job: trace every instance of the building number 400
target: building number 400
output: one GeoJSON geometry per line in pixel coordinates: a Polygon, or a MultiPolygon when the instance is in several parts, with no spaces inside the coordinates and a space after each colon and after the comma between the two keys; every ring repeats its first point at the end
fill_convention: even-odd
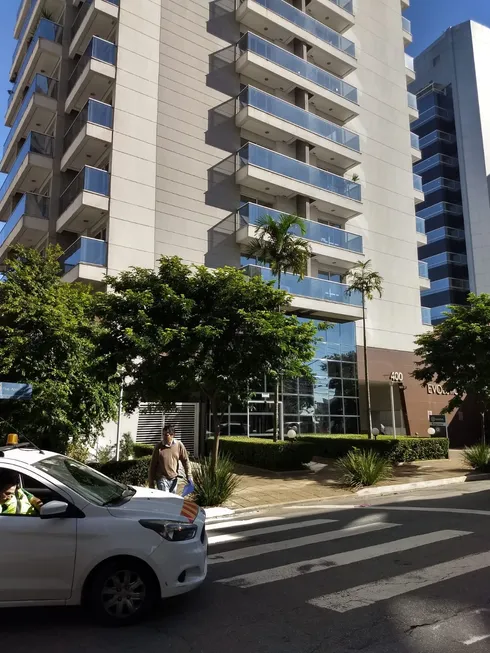
{"type": "Polygon", "coordinates": [[[403,382],[404,378],[404,376],[402,372],[392,372],[390,376],[390,381],[395,382],[403,382]]]}

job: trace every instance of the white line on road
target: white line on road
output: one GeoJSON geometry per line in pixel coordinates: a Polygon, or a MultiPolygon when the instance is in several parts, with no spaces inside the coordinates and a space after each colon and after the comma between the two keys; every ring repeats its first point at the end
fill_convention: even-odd
{"type": "MultiPolygon", "coordinates": [[[[379,512],[386,511],[405,511],[443,513],[465,514],[472,515],[490,516],[490,511],[479,510],[475,509],[439,508],[408,506],[389,506],[379,503],[380,504],[370,505],[359,504],[353,505],[330,505],[308,506],[305,505],[284,507],[284,510],[330,510],[334,512],[345,510],[375,510],[379,512]]],[[[412,498],[405,500],[410,501],[420,500],[412,498]]]]}
{"type": "Polygon", "coordinates": [[[380,544],[315,559],[308,560],[273,568],[216,581],[224,584],[242,587],[251,587],[301,576],[306,574],[325,571],[332,567],[339,567],[415,548],[470,534],[468,532],[449,530],[435,532],[413,536],[380,544]]]}
{"type": "Polygon", "coordinates": [[[338,520],[326,519],[314,519],[300,522],[284,524],[245,531],[238,533],[218,535],[209,537],[208,541],[210,545],[246,539],[246,538],[281,532],[303,528],[308,528],[333,523],[338,520]]]}
{"type": "Polygon", "coordinates": [[[490,634],[485,634],[487,635],[476,636],[472,637],[467,640],[463,642],[463,644],[469,646],[473,644],[490,638],[490,634]]]}
{"type": "Polygon", "coordinates": [[[326,532],[309,536],[252,546],[209,556],[208,560],[208,564],[216,564],[230,562],[273,552],[288,550],[353,536],[394,527],[400,525],[383,522],[338,530],[326,532]]]}
{"type": "Polygon", "coordinates": [[[413,571],[409,573],[362,585],[312,599],[308,603],[320,608],[333,610],[341,613],[372,605],[380,601],[393,598],[446,580],[455,578],[490,566],[490,551],[468,556],[413,571]]]}
{"type": "Polygon", "coordinates": [[[283,521],[289,517],[283,516],[278,516],[276,517],[266,517],[256,518],[245,520],[221,521],[214,522],[208,525],[206,522],[206,529],[208,532],[214,530],[222,530],[236,527],[245,526],[251,524],[261,523],[268,522],[283,521]]]}

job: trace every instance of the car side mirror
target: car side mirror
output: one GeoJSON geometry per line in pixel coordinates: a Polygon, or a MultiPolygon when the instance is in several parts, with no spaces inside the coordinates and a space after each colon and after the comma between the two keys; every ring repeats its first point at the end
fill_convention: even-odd
{"type": "Polygon", "coordinates": [[[43,505],[40,509],[40,515],[41,519],[45,519],[60,518],[65,516],[67,512],[68,508],[68,503],[60,501],[54,500],[43,505]]]}

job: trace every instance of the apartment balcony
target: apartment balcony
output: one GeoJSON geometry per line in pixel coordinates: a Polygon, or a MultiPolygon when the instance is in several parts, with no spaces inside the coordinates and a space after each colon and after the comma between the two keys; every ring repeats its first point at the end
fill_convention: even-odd
{"type": "Polygon", "coordinates": [[[53,164],[53,137],[35,132],[31,132],[18,154],[0,189],[0,219],[5,219],[11,208],[10,201],[15,193],[39,193],[43,186],[52,174],[53,164]]]}
{"type": "Polygon", "coordinates": [[[410,0],[401,0],[401,3],[402,11],[409,8],[410,6],[410,0]]]}
{"type": "Polygon", "coordinates": [[[5,117],[5,122],[7,126],[11,127],[19,108],[23,101],[25,89],[31,85],[37,73],[41,73],[48,77],[53,77],[62,56],[62,48],[61,44],[62,34],[62,26],[43,18],[39,23],[16,77],[16,81],[9,93],[8,105],[5,117]]]}
{"type": "Polygon", "coordinates": [[[64,137],[64,153],[61,163],[61,169],[64,173],[68,168],[80,169],[91,161],[98,161],[112,142],[113,106],[92,99],[91,98],[69,127],[64,137]]]}
{"type": "MultiPolygon", "coordinates": [[[[297,227],[292,230],[293,234],[308,241],[314,258],[324,264],[333,265],[345,271],[350,270],[360,259],[364,258],[362,236],[324,224],[308,220],[304,220],[306,232],[303,236],[297,227]]],[[[260,218],[267,215],[279,221],[282,212],[251,203],[247,203],[241,206],[236,214],[236,242],[241,245],[248,245],[252,239],[257,237],[257,224],[260,218]]]]}
{"type": "Polygon", "coordinates": [[[415,81],[416,77],[414,63],[414,58],[406,53],[405,54],[405,71],[407,83],[411,83],[411,82],[415,81]]]}
{"type": "Polygon", "coordinates": [[[59,20],[64,4],[63,0],[29,0],[26,4],[26,10],[24,19],[16,37],[17,41],[16,47],[13,54],[9,77],[11,81],[14,81],[24,58],[43,12],[53,20],[59,20]]]}
{"type": "Polygon", "coordinates": [[[455,134],[448,133],[440,130],[435,130],[420,138],[420,148],[424,149],[436,141],[440,141],[444,143],[452,144],[456,144],[456,138],[455,134]]]}
{"type": "Polygon", "coordinates": [[[84,53],[77,63],[68,81],[68,95],[65,106],[65,112],[69,113],[74,110],[81,111],[91,97],[101,101],[105,100],[109,90],[113,84],[116,76],[116,59],[117,49],[114,43],[105,40],[98,37],[93,37],[84,53]]]}
{"type": "Polygon", "coordinates": [[[57,111],[58,81],[37,73],[25,96],[3,146],[3,152],[0,167],[0,172],[8,172],[17,154],[19,142],[25,139],[31,131],[47,132],[50,124],[53,120],[57,111]]]}
{"type": "Polygon", "coordinates": [[[276,42],[288,43],[295,38],[300,39],[309,45],[308,57],[311,61],[338,76],[343,77],[354,70],[356,66],[355,54],[356,54],[355,44],[324,23],[317,20],[284,0],[239,0],[239,4],[236,14],[237,21],[253,31],[259,33],[276,42]]]}
{"type": "Polygon", "coordinates": [[[446,178],[440,177],[429,182],[423,185],[423,191],[425,195],[427,195],[440,190],[445,190],[451,192],[456,193],[460,192],[461,188],[460,182],[455,180],[446,178]]]}
{"type": "Polygon", "coordinates": [[[425,188],[422,183],[422,177],[416,174],[413,174],[413,183],[414,191],[415,205],[424,202],[425,200],[424,190],[425,188]]]}
{"type": "Polygon", "coordinates": [[[425,290],[430,289],[431,283],[429,277],[428,264],[424,261],[418,261],[419,273],[419,286],[421,290],[425,290]]]}
{"type": "Polygon", "coordinates": [[[412,162],[415,163],[421,160],[422,154],[420,149],[420,145],[419,136],[411,131],[410,136],[411,148],[412,162]]]}
{"type": "Polygon", "coordinates": [[[97,239],[82,236],[66,250],[59,260],[63,268],[63,272],[62,281],[69,282],[79,281],[94,284],[102,284],[107,273],[107,242],[97,239]]]}
{"type": "Polygon", "coordinates": [[[406,46],[411,44],[413,40],[412,30],[411,26],[411,22],[404,16],[402,16],[402,26],[403,36],[404,42],[406,46]]]}
{"type": "Polygon", "coordinates": [[[60,201],[60,216],[57,221],[57,232],[66,230],[78,233],[82,233],[106,214],[109,208],[109,196],[110,176],[108,172],[97,168],[85,166],[71,182],[61,196],[60,201]]]}
{"type": "Polygon", "coordinates": [[[427,245],[427,237],[425,231],[425,220],[420,217],[416,217],[416,230],[417,242],[419,246],[427,245]]]}
{"type": "Polygon", "coordinates": [[[311,0],[307,6],[307,13],[322,22],[327,23],[334,30],[341,33],[351,27],[355,24],[354,9],[354,4],[353,0],[311,0]]]}
{"type": "Polygon", "coordinates": [[[459,216],[463,215],[463,211],[462,206],[458,204],[454,204],[446,202],[441,202],[425,208],[417,212],[417,215],[425,219],[428,219],[437,215],[444,213],[451,215],[459,216]]]}
{"type": "Polygon", "coordinates": [[[237,126],[275,141],[291,142],[298,139],[308,142],[312,147],[312,152],[320,159],[345,171],[361,162],[360,145],[359,135],[300,108],[288,102],[253,87],[246,87],[237,98],[236,117],[237,126]]]}
{"type": "Polygon", "coordinates": [[[457,157],[450,156],[440,153],[438,153],[417,163],[414,167],[414,172],[420,174],[436,167],[457,168],[459,167],[459,162],[457,157]]]}
{"type": "Polygon", "coordinates": [[[20,244],[31,247],[35,247],[48,232],[49,201],[49,197],[47,197],[28,193],[23,195],[17,204],[0,232],[0,263],[4,261],[10,248],[15,244],[20,244]]]}
{"type": "Polygon", "coordinates": [[[431,309],[426,307],[421,306],[421,312],[422,324],[427,326],[431,326],[432,325],[431,314],[431,309]]]}
{"type": "Polygon", "coordinates": [[[416,95],[415,95],[407,91],[407,100],[409,112],[410,122],[412,122],[418,119],[419,115],[416,95]]]}
{"type": "MultiPolygon", "coordinates": [[[[362,300],[360,294],[355,292],[349,294],[347,285],[318,278],[306,277],[301,280],[298,276],[287,273],[282,275],[281,288],[291,294],[293,298],[290,309],[296,313],[303,312],[313,317],[355,321],[362,318],[362,300]]],[[[270,269],[253,265],[243,268],[244,273],[251,277],[260,276],[266,281],[277,281],[270,269]]]]}
{"type": "Polygon", "coordinates": [[[359,108],[357,103],[358,95],[356,88],[324,70],[304,60],[288,51],[248,31],[236,45],[236,72],[250,79],[257,81],[262,85],[287,92],[299,87],[307,91],[311,97],[311,103],[324,113],[329,113],[341,122],[345,122],[359,114],[359,108]]]}
{"type": "Polygon", "coordinates": [[[87,48],[93,36],[97,36],[103,39],[108,39],[112,34],[118,19],[119,11],[119,0],[86,0],[80,6],[73,23],[71,32],[72,38],[69,50],[69,54],[72,58],[77,54],[83,54],[87,48]]]}
{"type": "Polygon", "coordinates": [[[361,194],[360,184],[254,144],[250,143],[238,150],[236,157],[236,183],[240,185],[273,195],[291,198],[297,195],[309,197],[321,210],[339,218],[347,219],[362,213],[361,194]]]}

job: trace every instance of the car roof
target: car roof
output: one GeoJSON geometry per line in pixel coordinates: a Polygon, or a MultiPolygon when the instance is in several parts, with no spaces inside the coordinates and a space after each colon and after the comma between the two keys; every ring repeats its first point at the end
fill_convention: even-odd
{"type": "Polygon", "coordinates": [[[57,455],[55,452],[40,450],[35,448],[15,447],[10,448],[8,447],[0,448],[0,465],[3,459],[9,462],[19,462],[25,465],[31,465],[40,461],[57,455]]]}

